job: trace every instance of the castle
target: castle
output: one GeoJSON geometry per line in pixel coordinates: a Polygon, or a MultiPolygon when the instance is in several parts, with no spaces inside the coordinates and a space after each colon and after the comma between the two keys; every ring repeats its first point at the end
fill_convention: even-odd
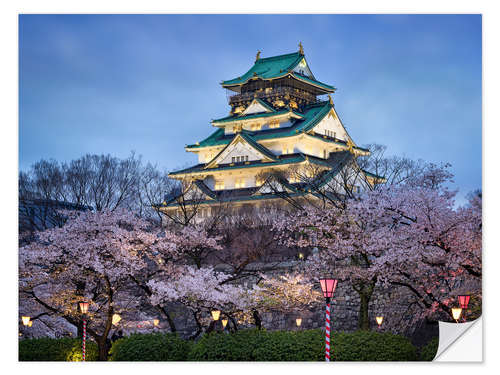
{"type": "Polygon", "coordinates": [[[196,205],[199,217],[208,217],[214,206],[222,203],[229,204],[233,207],[261,207],[282,202],[282,193],[295,197],[315,196],[330,189],[342,193],[348,188],[356,192],[385,180],[381,177],[356,167],[356,157],[369,155],[369,150],[356,145],[348,133],[337,113],[331,95],[337,90],[332,86],[318,81],[310,70],[301,43],[298,52],[265,58],[260,58],[260,50],[252,67],[242,76],[221,82],[222,87],[227,89],[230,108],[229,116],[211,121],[215,131],[204,140],[185,146],[186,151],[198,154],[198,164],[186,169],[173,172],[168,176],[182,181],[183,190],[165,200],[158,208],[169,216],[179,214],[180,206],[184,209],[196,205]],[[347,169],[356,170],[348,178],[339,176],[347,169]]]}

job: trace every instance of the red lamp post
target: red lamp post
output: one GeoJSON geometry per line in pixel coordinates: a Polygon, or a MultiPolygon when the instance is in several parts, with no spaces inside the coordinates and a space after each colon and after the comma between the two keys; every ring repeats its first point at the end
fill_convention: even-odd
{"type": "Polygon", "coordinates": [[[466,320],[465,316],[466,314],[466,310],[467,310],[470,299],[470,295],[459,295],[458,298],[460,306],[461,307],[463,311],[462,317],[465,323],[466,320]]]}
{"type": "Polygon", "coordinates": [[[86,322],[86,315],[88,311],[89,303],[90,302],[82,301],[78,303],[82,314],[83,322],[83,328],[82,349],[82,360],[85,361],[86,355],[86,322]]]}
{"type": "Polygon", "coordinates": [[[326,301],[325,329],[325,361],[330,361],[330,303],[337,285],[338,280],[330,278],[323,278],[325,279],[320,279],[320,283],[322,291],[326,301]]]}

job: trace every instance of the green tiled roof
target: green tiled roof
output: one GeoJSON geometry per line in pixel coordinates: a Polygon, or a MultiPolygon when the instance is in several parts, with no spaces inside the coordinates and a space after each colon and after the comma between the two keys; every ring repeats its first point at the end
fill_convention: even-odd
{"type": "MultiPolygon", "coordinates": [[[[220,119],[212,120],[213,125],[214,124],[219,123],[225,123],[235,121],[247,120],[249,119],[270,117],[282,115],[287,113],[291,111],[287,110],[281,110],[283,111],[269,112],[259,113],[241,116],[235,115],[225,117],[220,119]]],[[[292,111],[291,112],[298,116],[303,118],[304,116],[298,112],[292,111]]]]}
{"type": "Polygon", "coordinates": [[[294,53],[258,59],[250,69],[242,76],[230,80],[222,81],[221,85],[224,87],[238,86],[244,84],[253,77],[257,77],[263,79],[270,79],[283,77],[290,73],[291,73],[294,78],[301,80],[307,83],[315,85],[327,91],[331,92],[336,91],[334,87],[296,73],[292,71],[300,62],[304,57],[301,53],[297,52],[294,53]]]}
{"type": "Polygon", "coordinates": [[[292,73],[293,77],[295,78],[320,87],[328,91],[330,91],[332,92],[336,90],[337,89],[333,86],[323,83],[319,81],[314,80],[310,78],[297,73],[292,73]]]}
{"type": "MultiPolygon", "coordinates": [[[[328,102],[321,102],[306,107],[303,114],[301,115],[304,119],[296,120],[291,127],[273,129],[253,132],[244,130],[240,133],[246,133],[252,136],[255,141],[267,139],[272,139],[293,136],[300,132],[308,130],[318,123],[329,111],[333,106],[328,102]]],[[[188,145],[187,148],[197,148],[221,145],[229,144],[236,134],[226,135],[224,133],[224,129],[218,129],[206,139],[196,144],[188,145]]],[[[275,112],[274,115],[281,113],[282,112],[275,112]]],[[[295,114],[300,114],[294,111],[295,114]]]]}
{"type": "Polygon", "coordinates": [[[268,79],[282,76],[294,69],[304,56],[298,52],[282,55],[265,58],[261,58],[255,62],[253,66],[242,76],[234,79],[223,81],[221,86],[229,86],[242,84],[246,82],[252,77],[257,76],[263,79],[268,79]]]}
{"type": "Polygon", "coordinates": [[[259,166],[271,166],[289,164],[293,164],[301,162],[306,160],[306,156],[302,154],[291,154],[284,158],[282,157],[274,157],[278,160],[271,162],[263,162],[259,160],[247,163],[237,163],[233,165],[229,164],[220,165],[216,168],[204,169],[207,164],[199,164],[192,167],[177,171],[169,173],[169,175],[174,175],[207,171],[213,171],[234,169],[249,168],[259,166]]]}

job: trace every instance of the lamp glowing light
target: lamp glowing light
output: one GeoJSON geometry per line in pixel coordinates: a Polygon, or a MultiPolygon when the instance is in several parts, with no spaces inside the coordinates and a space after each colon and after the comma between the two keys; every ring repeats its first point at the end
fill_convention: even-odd
{"type": "Polygon", "coordinates": [[[380,327],[383,322],[383,318],[384,320],[383,316],[378,316],[375,318],[379,328],[380,328],[380,327]]]}
{"type": "Polygon", "coordinates": [[[88,312],[89,302],[83,301],[79,302],[79,304],[80,310],[82,314],[86,314],[88,312]]]}
{"type": "Polygon", "coordinates": [[[112,324],[116,326],[121,320],[121,319],[120,315],[115,313],[112,317],[112,324]]]}
{"type": "Polygon", "coordinates": [[[459,319],[462,312],[462,308],[458,307],[459,308],[453,308],[451,309],[452,315],[454,320],[458,323],[458,319],[459,319]]]}
{"type": "Polygon", "coordinates": [[[460,306],[463,309],[467,309],[470,299],[470,295],[459,295],[458,298],[460,306]]]}
{"type": "Polygon", "coordinates": [[[154,319],[153,322],[154,326],[157,327],[158,327],[159,323],[159,319],[154,319]]]}
{"type": "Polygon", "coordinates": [[[30,321],[30,317],[28,316],[22,316],[22,322],[24,326],[28,326],[30,321]]]}
{"type": "Polygon", "coordinates": [[[32,327],[33,322],[31,319],[28,323],[28,327],[32,327]]]}
{"type": "Polygon", "coordinates": [[[228,319],[222,319],[221,322],[222,322],[223,328],[225,328],[228,322],[228,319]]]}
{"type": "Polygon", "coordinates": [[[211,313],[213,320],[215,321],[219,320],[220,314],[221,312],[218,310],[212,310],[211,313]]]}
{"type": "Polygon", "coordinates": [[[333,279],[320,279],[320,283],[321,287],[324,297],[328,299],[333,297],[338,281],[339,280],[333,279]]]}
{"type": "Polygon", "coordinates": [[[302,318],[298,318],[297,317],[296,322],[297,327],[300,327],[302,322],[302,318]]]}

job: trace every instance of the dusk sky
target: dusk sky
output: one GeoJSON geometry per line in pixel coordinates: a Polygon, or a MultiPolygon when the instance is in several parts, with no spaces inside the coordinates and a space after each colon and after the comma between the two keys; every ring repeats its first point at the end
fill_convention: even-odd
{"type": "Polygon", "coordinates": [[[460,189],[460,201],[469,191],[481,188],[482,172],[482,78],[481,15],[44,15],[21,15],[19,22],[20,111],[19,116],[19,168],[25,169],[42,158],[63,161],[78,158],[86,153],[107,154],[125,158],[133,151],[164,169],[170,170],[197,163],[196,155],[184,151],[184,146],[204,139],[214,131],[210,120],[226,116],[230,108],[220,81],[243,75],[252,65],[257,51],[264,57],[294,52],[302,40],[307,61],[316,78],[338,88],[333,97],[337,111],[356,144],[380,143],[388,146],[388,153],[427,161],[451,163],[456,183],[451,187],[460,189]]]}

